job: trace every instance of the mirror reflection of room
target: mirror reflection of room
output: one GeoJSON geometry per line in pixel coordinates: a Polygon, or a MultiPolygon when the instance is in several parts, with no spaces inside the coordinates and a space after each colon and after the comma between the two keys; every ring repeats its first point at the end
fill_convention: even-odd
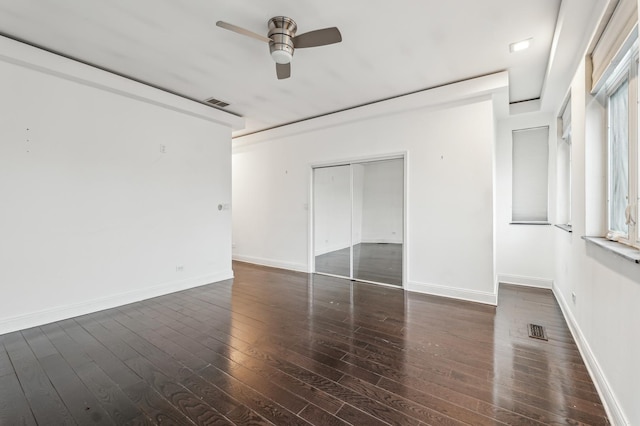
{"type": "Polygon", "coordinates": [[[314,248],[316,272],[364,281],[402,286],[404,207],[404,160],[399,158],[389,160],[375,161],[328,167],[314,169],[314,248]]]}

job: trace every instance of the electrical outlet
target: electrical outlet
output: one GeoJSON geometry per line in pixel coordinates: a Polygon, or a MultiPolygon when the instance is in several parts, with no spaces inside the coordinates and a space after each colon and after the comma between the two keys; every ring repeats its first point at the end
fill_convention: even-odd
{"type": "Polygon", "coordinates": [[[160,153],[166,153],[166,145],[162,144],[160,144],[159,149],[160,153]]]}
{"type": "Polygon", "coordinates": [[[176,272],[183,272],[184,270],[184,265],[177,265],[176,268],[176,272]]]}

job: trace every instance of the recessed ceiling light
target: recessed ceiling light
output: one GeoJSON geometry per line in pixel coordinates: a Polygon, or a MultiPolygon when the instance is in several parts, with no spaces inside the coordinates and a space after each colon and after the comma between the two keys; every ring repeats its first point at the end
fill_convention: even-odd
{"type": "Polygon", "coordinates": [[[510,52],[516,52],[528,49],[529,48],[531,44],[532,38],[531,38],[520,41],[509,44],[510,52]]]}

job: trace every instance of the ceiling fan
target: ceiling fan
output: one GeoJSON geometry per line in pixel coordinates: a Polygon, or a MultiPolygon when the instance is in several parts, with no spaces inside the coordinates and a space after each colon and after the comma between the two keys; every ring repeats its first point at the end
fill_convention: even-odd
{"type": "Polygon", "coordinates": [[[278,79],[285,79],[290,77],[291,73],[291,61],[296,48],[303,48],[323,46],[341,42],[342,38],[340,31],[335,27],[326,28],[312,31],[298,35],[296,35],[297,25],[293,19],[282,16],[272,17],[268,22],[268,33],[266,37],[246,29],[221,21],[216,22],[217,26],[261,41],[269,43],[270,52],[272,57],[276,63],[276,73],[278,79]]]}

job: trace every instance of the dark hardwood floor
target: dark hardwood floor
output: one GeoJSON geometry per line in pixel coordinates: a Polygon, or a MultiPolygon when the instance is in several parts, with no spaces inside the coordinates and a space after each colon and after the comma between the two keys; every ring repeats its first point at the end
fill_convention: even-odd
{"type": "Polygon", "coordinates": [[[553,296],[549,291],[505,286],[500,289],[499,308],[404,292],[399,289],[236,263],[234,279],[51,324],[0,336],[0,424],[83,425],[93,424],[322,425],[473,425],[608,424],[603,407],[553,296]],[[531,321],[546,326],[549,341],[529,339],[525,325],[531,321]]]}
{"type": "MultiPolygon", "coordinates": [[[[361,243],[353,246],[353,258],[354,279],[401,286],[402,282],[402,266],[403,244],[361,243]]],[[[316,271],[345,277],[349,278],[350,258],[350,250],[347,248],[316,256],[316,271]]]]}

